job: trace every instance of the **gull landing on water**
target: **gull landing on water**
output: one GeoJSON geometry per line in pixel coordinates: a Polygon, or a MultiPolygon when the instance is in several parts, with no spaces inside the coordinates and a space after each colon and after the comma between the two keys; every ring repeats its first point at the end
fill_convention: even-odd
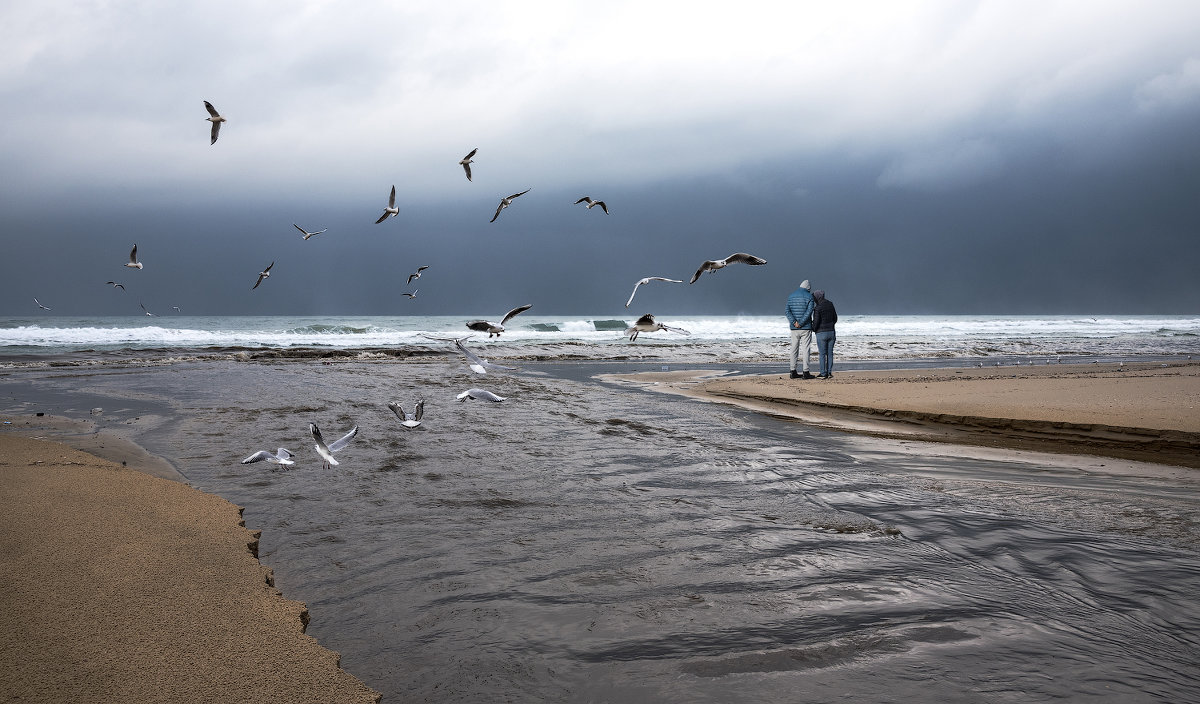
{"type": "Polygon", "coordinates": [[[609,211],[604,201],[593,200],[590,196],[585,196],[574,202],[574,204],[587,203],[586,207],[589,211],[593,206],[598,206],[602,208],[603,212],[607,215],[609,211]]]}
{"type": "Polygon", "coordinates": [[[485,400],[493,402],[502,402],[506,400],[506,397],[502,397],[484,389],[476,388],[472,388],[457,395],[456,397],[460,402],[464,402],[469,399],[476,399],[485,400]]]}
{"type": "Polygon", "coordinates": [[[516,368],[507,366],[490,363],[487,359],[481,358],[476,355],[469,350],[462,344],[461,339],[455,339],[454,342],[458,351],[468,360],[468,364],[472,371],[481,375],[486,375],[488,370],[516,371],[516,368]]]}
{"type": "Polygon", "coordinates": [[[472,175],[470,165],[473,161],[473,157],[479,149],[475,148],[468,153],[465,157],[458,162],[464,169],[467,180],[472,182],[472,175]]]}
{"type": "Polygon", "coordinates": [[[513,200],[522,195],[529,192],[530,188],[524,191],[502,198],[497,208],[493,217],[489,222],[495,222],[502,210],[503,210],[511,205],[513,200]]]}
{"type": "Polygon", "coordinates": [[[625,305],[627,309],[634,298],[639,287],[652,281],[660,281],[676,283],[683,283],[682,280],[677,280],[655,276],[643,278],[637,282],[636,282],[630,297],[625,305]]]}
{"type": "Polygon", "coordinates": [[[123,266],[133,268],[140,270],[143,269],[143,264],[137,260],[137,245],[134,243],[129,257],[130,261],[123,266]]]}
{"type": "Polygon", "coordinates": [[[396,190],[394,184],[391,189],[388,206],[386,207],[384,212],[375,223],[376,225],[381,223],[390,216],[398,216],[398,209],[395,205],[396,197],[396,190]]]}
{"type": "Polygon", "coordinates": [[[690,332],[679,328],[672,327],[656,322],[652,314],[645,314],[636,321],[632,327],[625,329],[625,334],[629,336],[629,341],[635,341],[641,332],[651,332],[662,330],[679,333],[690,336],[690,332]]]}
{"type": "Polygon", "coordinates": [[[222,117],[210,102],[204,100],[204,104],[210,116],[206,120],[212,122],[211,133],[211,140],[210,145],[215,144],[218,138],[221,123],[226,122],[226,118],[222,117]]]}
{"type": "Polygon", "coordinates": [[[496,323],[484,320],[475,320],[465,324],[470,329],[479,332],[487,332],[489,337],[498,336],[505,330],[504,326],[511,318],[532,307],[532,304],[525,304],[509,311],[502,319],[500,323],[496,323]]]}
{"type": "Polygon", "coordinates": [[[249,456],[241,461],[241,464],[245,464],[256,463],[262,461],[266,461],[273,464],[285,465],[291,465],[295,462],[290,458],[294,455],[285,448],[279,447],[274,455],[265,450],[261,450],[249,456]]]}
{"type": "Polygon", "coordinates": [[[734,263],[745,263],[749,265],[762,265],[767,263],[766,260],[749,254],[739,252],[730,255],[724,259],[720,260],[713,260],[705,261],[698,269],[688,284],[694,284],[699,277],[705,272],[712,272],[734,263]]]}
{"type": "Polygon", "coordinates": [[[271,263],[271,264],[258,274],[258,279],[255,284],[252,288],[252,290],[256,289],[262,281],[270,276],[270,271],[273,266],[274,262],[271,263]]]}
{"type": "Polygon", "coordinates": [[[357,435],[359,428],[357,424],[345,435],[333,443],[326,445],[319,429],[315,424],[310,422],[309,427],[310,433],[315,441],[315,450],[323,458],[323,468],[327,469],[331,467],[340,464],[333,458],[333,453],[337,452],[344,448],[357,435]]]}
{"type": "Polygon", "coordinates": [[[402,426],[410,429],[418,427],[421,423],[423,415],[423,409],[424,401],[420,400],[415,404],[413,413],[407,413],[398,402],[390,402],[386,405],[396,416],[400,421],[402,426]]]}
{"type": "Polygon", "coordinates": [[[302,228],[293,222],[293,226],[303,234],[303,239],[306,241],[312,237],[320,234],[328,230],[328,228],[313,232],[309,232],[302,228]]]}

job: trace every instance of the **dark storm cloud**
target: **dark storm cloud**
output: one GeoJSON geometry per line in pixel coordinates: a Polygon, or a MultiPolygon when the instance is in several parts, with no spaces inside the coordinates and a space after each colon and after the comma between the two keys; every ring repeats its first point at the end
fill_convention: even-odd
{"type": "Polygon", "coordinates": [[[1200,114],[1199,5],[1167,3],[1151,14],[1120,3],[1045,7],[1012,3],[880,5],[865,14],[800,3],[783,12],[754,4],[720,17],[618,3],[599,18],[572,4],[482,4],[467,10],[300,4],[282,18],[271,4],[152,6],[76,3],[57,15],[43,4],[21,3],[0,11],[12,59],[0,72],[0,94],[13,113],[0,140],[0,236],[4,244],[3,313],[25,313],[35,295],[62,314],[141,314],[134,298],[199,314],[497,314],[526,301],[544,313],[620,314],[634,281],[649,274],[688,279],[701,261],[743,250],[769,259],[764,267],[733,266],[696,282],[641,292],[631,314],[773,314],[800,279],[811,278],[849,313],[1196,312],[1200,296],[1187,265],[1196,258],[1200,153],[1194,127],[1200,114]],[[208,145],[203,98],[229,118],[216,145],[208,145]],[[413,302],[399,295],[408,272],[429,264],[413,302]],[[401,215],[374,225],[395,183],[401,215]],[[500,197],[532,187],[532,191],[488,224],[500,197]],[[583,194],[606,200],[612,215],[572,205],[583,194]],[[147,264],[140,273],[121,267],[134,241],[147,264]],[[473,183],[455,162],[477,146],[473,183]],[[330,231],[304,243],[292,224],[330,231]],[[272,277],[251,294],[258,272],[273,260],[272,277]],[[128,297],[103,282],[128,279],[128,297]]]}

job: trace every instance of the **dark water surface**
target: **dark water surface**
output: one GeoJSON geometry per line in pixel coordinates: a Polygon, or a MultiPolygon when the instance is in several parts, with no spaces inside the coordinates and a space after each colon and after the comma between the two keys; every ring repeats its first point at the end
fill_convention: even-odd
{"type": "Polygon", "coordinates": [[[974,455],[943,446],[856,437],[699,402],[597,382],[594,373],[631,370],[632,364],[526,364],[537,373],[477,378],[456,361],[434,358],[399,361],[198,362],[145,367],[15,370],[0,376],[1,410],[86,415],[89,406],[105,405],[101,425],[129,429],[146,448],[169,459],[193,485],[244,506],[247,526],[263,530],[259,554],[286,596],[309,604],[309,633],[342,655],[342,666],[385,695],[384,701],[760,702],[891,701],[1033,702],[1040,701],[1200,701],[1200,477],[1194,472],[1111,460],[1018,453],[974,455]],[[312,420],[330,441],[358,423],[361,433],[324,471],[305,429],[312,420]],[[282,446],[297,454],[295,468],[238,464],[250,452],[282,446]],[[408,408],[425,398],[425,424],[407,432],[384,405],[393,399],[408,408]],[[502,404],[455,401],[455,394],[475,385],[508,397],[502,404]]]}

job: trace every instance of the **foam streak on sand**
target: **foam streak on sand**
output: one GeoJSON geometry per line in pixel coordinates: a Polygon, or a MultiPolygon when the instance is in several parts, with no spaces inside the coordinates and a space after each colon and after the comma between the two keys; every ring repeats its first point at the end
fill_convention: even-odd
{"type": "Polygon", "coordinates": [[[795,381],[783,375],[738,376],[715,379],[704,371],[622,375],[613,378],[647,384],[659,390],[726,402],[814,424],[883,436],[1068,453],[1085,453],[1200,468],[1200,363],[1159,364],[1145,363],[1126,365],[1060,365],[1011,369],[923,369],[838,372],[832,380],[795,381]]]}
{"type": "Polygon", "coordinates": [[[0,434],[0,563],[0,613],[5,614],[6,627],[0,630],[0,691],[17,701],[75,702],[363,702],[378,701],[380,696],[338,666],[339,656],[303,633],[309,616],[304,604],[286,599],[273,586],[273,573],[257,560],[258,532],[245,529],[238,506],[174,481],[157,478],[51,442],[8,433],[0,434]]]}

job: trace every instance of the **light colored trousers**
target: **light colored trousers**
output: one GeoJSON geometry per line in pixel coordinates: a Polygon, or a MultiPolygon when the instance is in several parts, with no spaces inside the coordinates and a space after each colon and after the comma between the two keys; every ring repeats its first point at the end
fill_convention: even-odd
{"type": "Polygon", "coordinates": [[[808,372],[810,363],[811,352],[812,330],[791,330],[790,359],[790,369],[796,372],[800,351],[803,350],[803,364],[802,371],[808,372]]]}

